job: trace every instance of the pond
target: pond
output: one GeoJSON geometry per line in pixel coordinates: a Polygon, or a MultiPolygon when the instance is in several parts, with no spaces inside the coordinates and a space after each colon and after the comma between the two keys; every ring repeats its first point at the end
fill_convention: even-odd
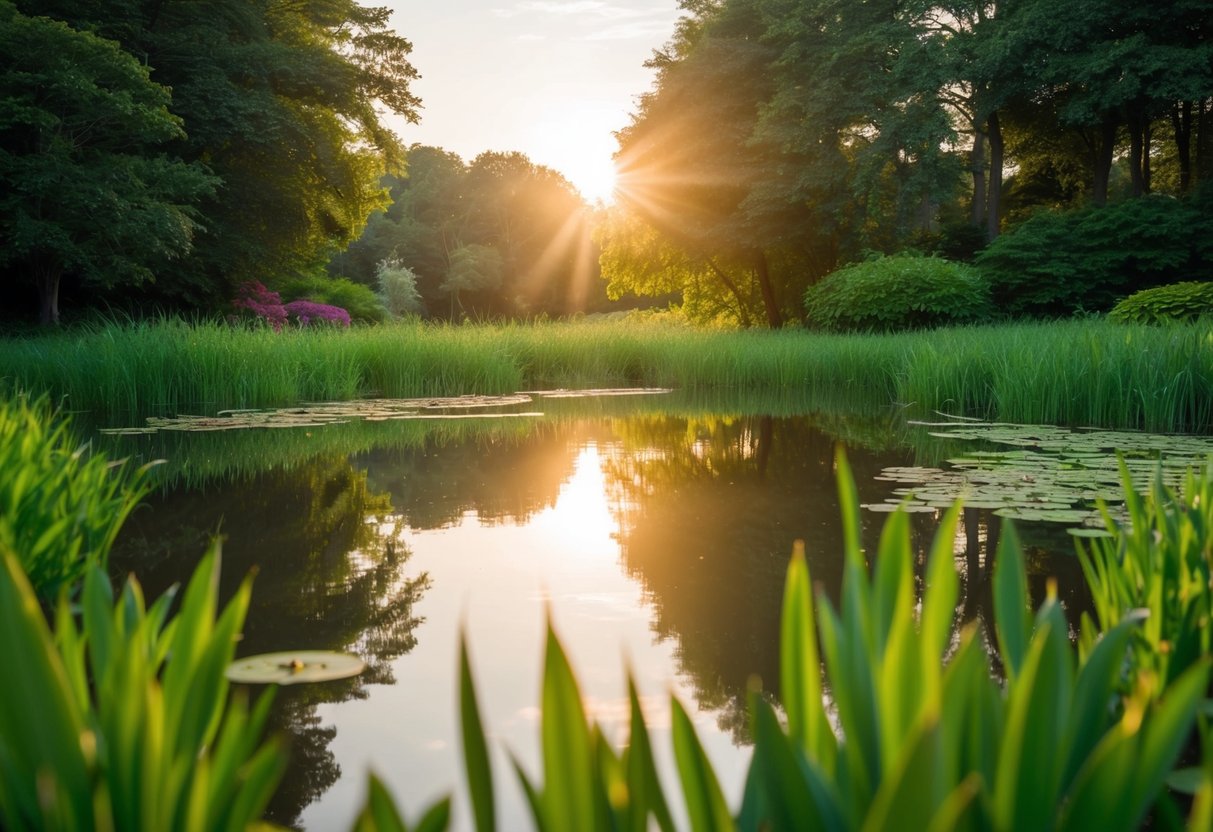
{"type": "MultiPolygon", "coordinates": [[[[588,396],[527,395],[508,400],[417,402],[293,409],[277,415],[230,413],[195,421],[151,421],[154,432],[102,437],[112,453],[168,461],[159,468],[160,487],[130,519],[112,557],[116,568],[135,572],[154,594],[187,576],[216,531],[223,536],[223,590],[230,594],[245,574],[256,569],[252,607],[237,655],[298,649],[348,650],[365,658],[369,669],[355,679],[282,688],[275,703],[275,726],[291,739],[291,764],[270,814],[279,823],[315,830],[348,828],[365,795],[368,770],[384,779],[409,818],[443,794],[455,794],[454,829],[469,828],[457,716],[457,645],[465,635],[492,745],[502,828],[524,827],[524,799],[509,768],[511,754],[530,772],[539,771],[538,706],[544,629],[549,618],[570,656],[589,711],[617,744],[626,741],[628,670],[635,676],[666,784],[675,783],[669,732],[669,693],[686,704],[732,805],[738,804],[748,755],[746,686],[755,676],[778,702],[778,628],[784,573],[794,540],[804,539],[813,579],[836,599],[841,578],[842,540],[834,473],[836,446],[845,447],[860,493],[866,546],[873,547],[885,516],[878,509],[914,488],[913,541],[921,565],[938,521],[945,482],[966,466],[982,491],[963,515],[953,548],[962,585],[957,619],[988,629],[993,558],[1008,502],[1025,499],[1061,511],[1055,491],[990,495],[990,481],[1041,483],[1046,463],[1030,459],[1031,473],[971,471],[1042,451],[1040,438],[981,436],[979,426],[915,425],[898,410],[819,409],[804,401],[705,401],[675,393],[588,396]]],[[[1035,598],[1054,576],[1073,622],[1088,604],[1067,524],[1045,521],[1039,513],[1021,525],[1035,598]]],[[[1083,457],[1091,483],[1116,474],[1107,450],[1083,457]]],[[[1184,450],[1195,457],[1213,450],[1207,438],[1184,450]]],[[[1074,459],[1063,454],[1056,466],[1073,472],[1074,459]]],[[[1094,500],[1098,487],[1073,499],[1094,500]]]]}

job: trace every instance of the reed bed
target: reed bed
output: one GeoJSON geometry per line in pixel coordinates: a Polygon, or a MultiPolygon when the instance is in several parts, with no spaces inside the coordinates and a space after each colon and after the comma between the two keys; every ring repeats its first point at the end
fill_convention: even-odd
{"type": "Polygon", "coordinates": [[[492,394],[555,387],[662,386],[690,389],[805,390],[811,398],[845,395],[877,406],[900,402],[926,414],[935,411],[1008,421],[1191,432],[1213,431],[1213,323],[1165,327],[1127,326],[1096,320],[955,328],[896,335],[826,335],[791,329],[776,331],[714,331],[626,321],[451,326],[414,323],[363,328],[276,331],[177,321],[101,326],[29,338],[0,339],[0,384],[6,390],[46,391],[72,408],[114,418],[139,414],[211,413],[221,409],[288,405],[303,401],[348,399],[368,395],[399,397],[492,394]]]}

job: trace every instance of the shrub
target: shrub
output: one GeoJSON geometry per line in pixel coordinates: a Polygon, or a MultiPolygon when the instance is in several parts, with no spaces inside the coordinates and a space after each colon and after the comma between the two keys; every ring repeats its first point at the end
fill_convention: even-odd
{"type": "Polygon", "coordinates": [[[298,321],[301,326],[309,326],[312,322],[334,324],[349,327],[351,322],[349,313],[343,308],[313,302],[306,300],[296,300],[285,305],[285,309],[288,315],[298,321]]]}
{"type": "Polygon", "coordinates": [[[864,330],[892,331],[987,320],[991,314],[988,289],[980,275],[972,267],[936,258],[898,255],[852,265],[831,273],[806,291],[805,302],[810,324],[831,331],[864,330]]]}
{"type": "Polygon", "coordinates": [[[279,287],[282,295],[287,301],[308,300],[317,303],[341,308],[347,311],[352,321],[363,323],[377,323],[386,319],[386,311],[380,299],[372,288],[345,278],[333,278],[323,275],[309,275],[286,280],[279,287]]]}
{"type": "Polygon", "coordinates": [[[379,296],[388,313],[396,317],[419,315],[424,312],[424,305],[417,287],[418,278],[415,272],[396,259],[390,258],[379,262],[376,269],[376,277],[379,288],[379,296]]]}
{"type": "Polygon", "coordinates": [[[241,285],[237,291],[237,297],[231,304],[236,311],[245,310],[251,313],[255,318],[268,324],[276,331],[280,331],[287,320],[288,315],[279,294],[270,290],[258,281],[250,281],[241,285]]]}
{"type": "Polygon", "coordinates": [[[1110,319],[1124,323],[1157,324],[1172,322],[1191,322],[1203,316],[1213,316],[1213,281],[1188,281],[1139,291],[1118,302],[1109,314],[1110,319]]]}
{"type": "Polygon", "coordinates": [[[103,565],[120,526],[146,490],[143,468],[132,471],[125,466],[114,467],[104,456],[94,455],[72,434],[68,420],[55,418],[45,397],[31,403],[23,396],[0,404],[0,542],[16,555],[35,592],[46,601],[77,581],[91,565],[103,565]]]}
{"type": "Polygon", "coordinates": [[[1199,273],[1213,266],[1213,220],[1195,199],[1182,201],[1158,195],[1130,200],[1104,207],[1060,213],[1040,213],[992,242],[975,260],[990,284],[995,304],[1013,315],[1066,316],[1078,311],[1108,311],[1119,298],[1139,290],[1171,282],[1181,275],[1199,273]]]}

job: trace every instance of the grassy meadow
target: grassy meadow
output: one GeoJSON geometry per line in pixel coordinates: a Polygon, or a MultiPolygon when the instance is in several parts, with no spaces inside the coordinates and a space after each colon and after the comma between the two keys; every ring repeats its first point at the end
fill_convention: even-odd
{"type": "Polygon", "coordinates": [[[274,330],[174,321],[102,326],[0,341],[0,383],[5,391],[47,392],[71,409],[111,417],[158,413],[193,413],[371,396],[399,397],[492,394],[557,387],[659,386],[693,390],[732,388],[760,390],[795,389],[828,398],[846,397],[878,405],[900,403],[919,413],[934,411],[1005,421],[1195,432],[1213,431],[1213,325],[1127,326],[1096,319],[951,328],[894,335],[824,335],[791,328],[779,331],[720,331],[627,321],[452,326],[414,323],[350,329],[274,330]]]}

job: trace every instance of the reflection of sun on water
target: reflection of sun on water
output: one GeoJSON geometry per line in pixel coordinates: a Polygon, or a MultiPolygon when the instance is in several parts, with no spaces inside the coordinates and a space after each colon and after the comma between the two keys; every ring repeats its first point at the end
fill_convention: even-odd
{"type": "Polygon", "coordinates": [[[601,459],[597,447],[591,444],[580,451],[576,460],[573,473],[561,489],[555,505],[534,518],[532,526],[553,536],[577,554],[582,555],[600,552],[605,545],[613,547],[613,537],[617,531],[617,523],[610,509],[601,459]]]}

